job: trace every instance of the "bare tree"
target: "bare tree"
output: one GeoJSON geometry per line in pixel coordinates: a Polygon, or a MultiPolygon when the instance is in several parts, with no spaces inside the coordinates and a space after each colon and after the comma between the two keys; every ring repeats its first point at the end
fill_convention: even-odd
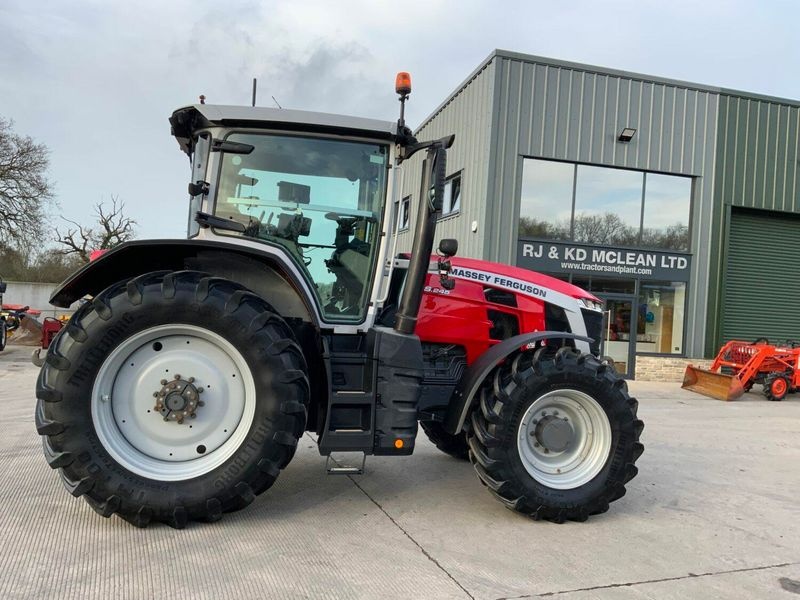
{"type": "Polygon", "coordinates": [[[45,209],[52,196],[51,184],[45,175],[49,165],[49,152],[45,144],[37,144],[31,137],[18,135],[13,130],[13,122],[0,118],[0,243],[16,245],[42,241],[46,227],[45,209]]]}
{"type": "Polygon", "coordinates": [[[71,226],[65,232],[59,231],[57,242],[66,247],[60,249],[59,253],[64,255],[75,254],[84,262],[89,262],[90,253],[94,250],[104,250],[109,249],[134,238],[136,221],[124,215],[124,202],[120,201],[117,196],[111,196],[111,208],[105,209],[103,201],[95,205],[96,226],[86,227],[74,221],[64,218],[71,226]]]}
{"type": "Polygon", "coordinates": [[[575,215],[574,224],[574,240],[578,242],[608,245],[637,245],[638,229],[625,224],[619,215],[607,212],[602,214],[579,213],[575,215]]]}

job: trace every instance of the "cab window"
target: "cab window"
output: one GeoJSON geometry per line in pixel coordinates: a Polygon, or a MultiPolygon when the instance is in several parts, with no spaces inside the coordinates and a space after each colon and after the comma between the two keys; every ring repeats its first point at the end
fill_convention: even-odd
{"type": "MultiPolygon", "coordinates": [[[[223,153],[216,194],[215,215],[242,223],[246,229],[241,235],[283,248],[312,284],[325,320],[333,322],[360,322],[364,320],[372,283],[386,189],[388,146],[379,144],[274,134],[232,133],[225,140],[254,146],[249,154],[223,153]]],[[[233,235],[230,231],[217,230],[218,234],[233,235]]]]}

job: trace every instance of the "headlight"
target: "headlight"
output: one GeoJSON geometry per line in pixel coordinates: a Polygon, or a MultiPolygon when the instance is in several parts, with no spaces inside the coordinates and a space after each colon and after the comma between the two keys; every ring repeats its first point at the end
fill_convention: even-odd
{"type": "Polygon", "coordinates": [[[585,298],[581,298],[580,301],[586,308],[593,310],[602,311],[603,303],[591,299],[585,298]]]}

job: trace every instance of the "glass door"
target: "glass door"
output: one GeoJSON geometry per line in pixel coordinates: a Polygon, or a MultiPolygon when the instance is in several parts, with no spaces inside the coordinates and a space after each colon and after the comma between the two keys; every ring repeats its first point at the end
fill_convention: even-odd
{"type": "Polygon", "coordinates": [[[636,333],[635,316],[635,297],[626,295],[604,294],[597,295],[605,301],[605,314],[603,334],[603,344],[601,350],[601,356],[606,357],[612,361],[617,372],[627,378],[633,378],[634,374],[636,333]]]}

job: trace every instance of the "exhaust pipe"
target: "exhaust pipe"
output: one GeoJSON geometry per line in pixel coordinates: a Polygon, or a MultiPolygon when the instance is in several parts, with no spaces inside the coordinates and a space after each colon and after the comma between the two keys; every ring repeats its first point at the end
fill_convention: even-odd
{"type": "Polygon", "coordinates": [[[420,198],[409,269],[394,328],[399,333],[414,334],[426,274],[429,268],[438,216],[442,208],[446,171],[446,149],[452,144],[454,135],[432,143],[427,148],[426,157],[423,162],[423,173],[419,197],[420,198]]]}

